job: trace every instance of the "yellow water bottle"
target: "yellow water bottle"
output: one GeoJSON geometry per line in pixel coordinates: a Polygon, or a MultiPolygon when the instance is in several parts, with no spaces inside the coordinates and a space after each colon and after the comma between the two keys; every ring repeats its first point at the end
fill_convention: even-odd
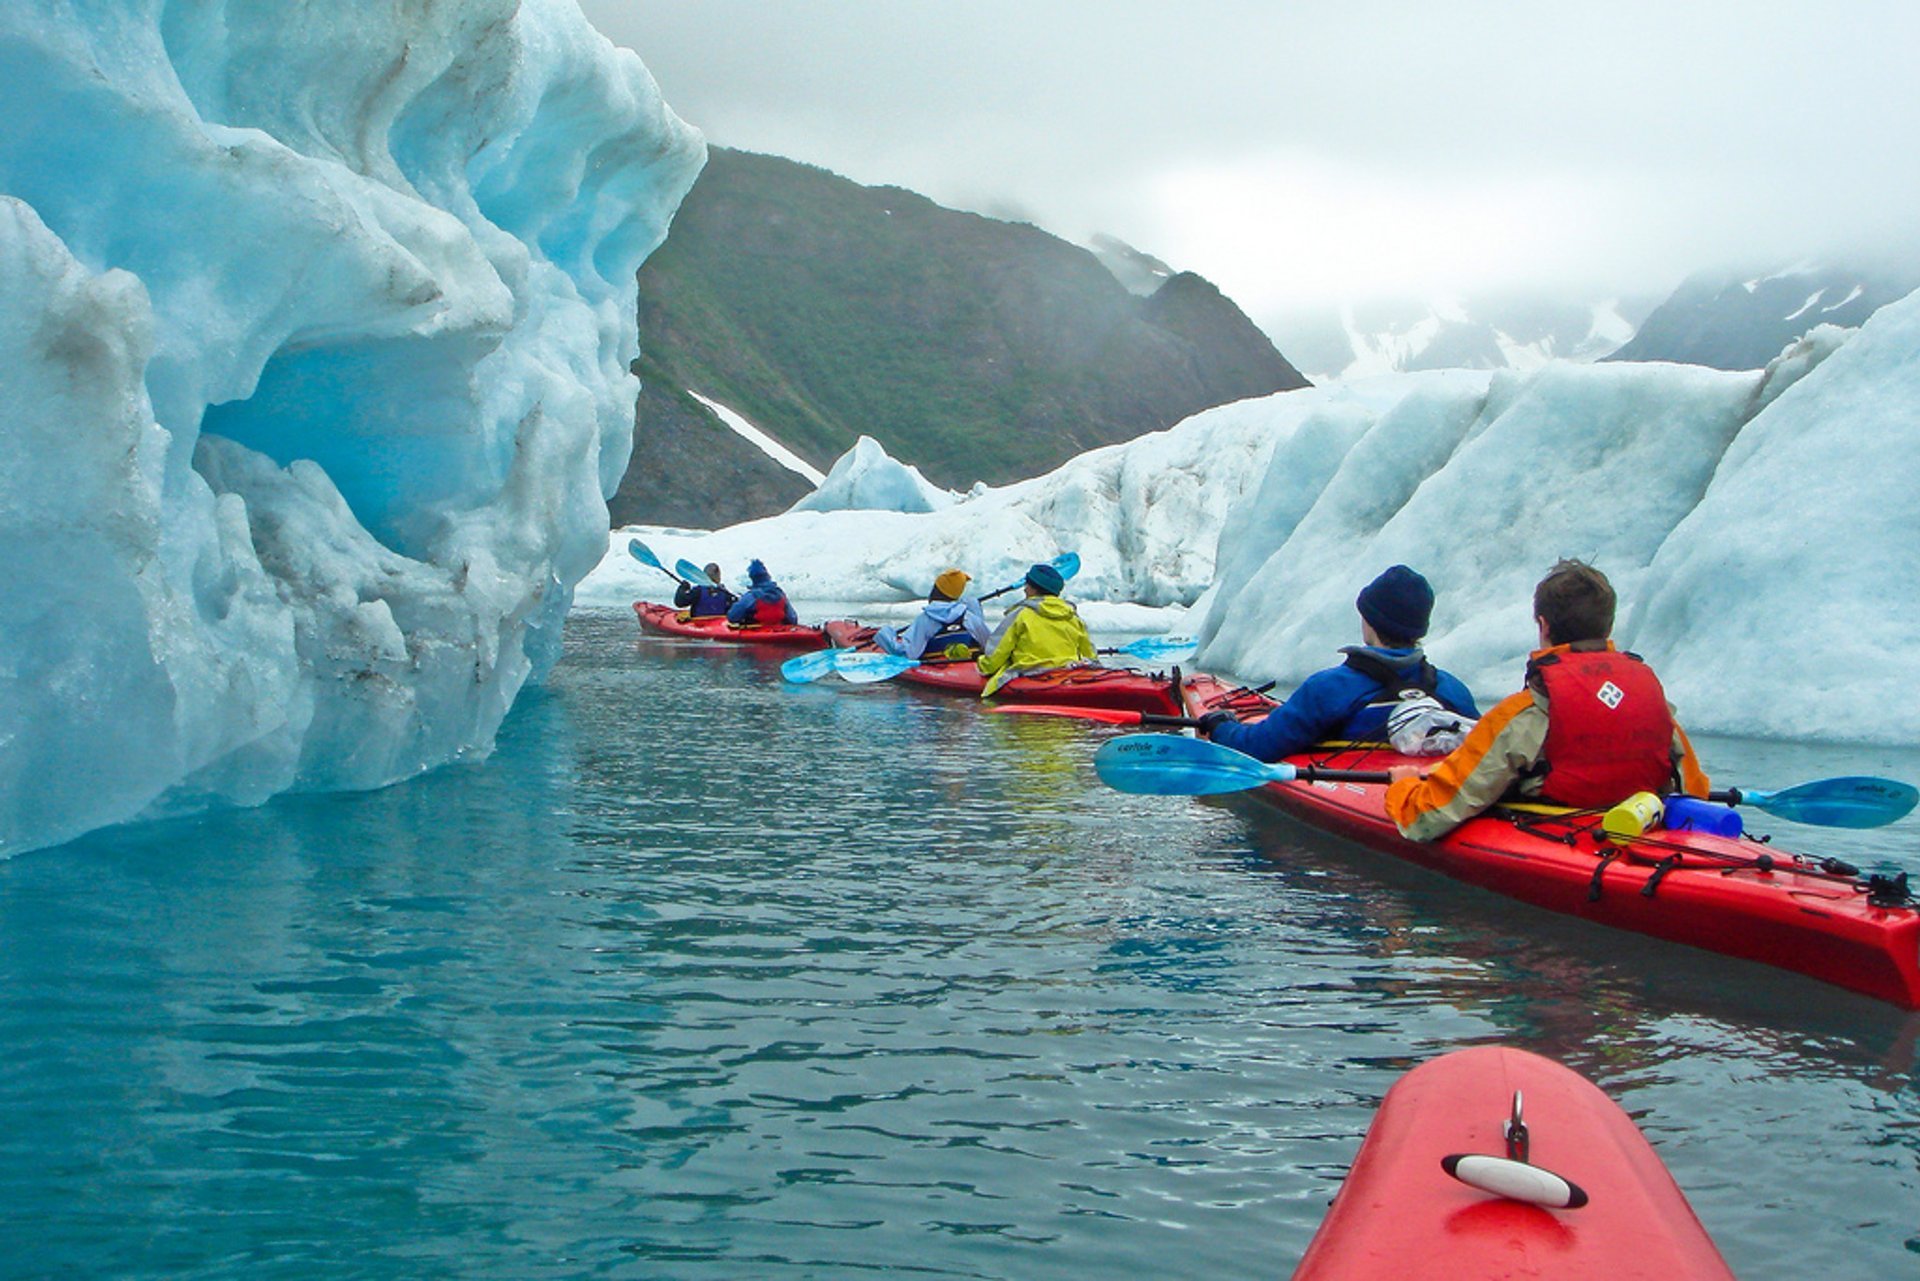
{"type": "Polygon", "coordinates": [[[1653,792],[1641,791],[1610,808],[1602,817],[1601,828],[1607,837],[1621,841],[1635,838],[1660,825],[1664,810],[1662,799],[1653,792]]]}

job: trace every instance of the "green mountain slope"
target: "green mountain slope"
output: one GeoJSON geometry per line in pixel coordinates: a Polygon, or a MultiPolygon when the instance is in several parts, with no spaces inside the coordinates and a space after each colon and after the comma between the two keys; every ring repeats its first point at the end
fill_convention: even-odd
{"type": "Polygon", "coordinates": [[[668,240],[639,272],[643,389],[632,465],[612,506],[615,520],[712,526],[780,510],[806,485],[741,442],[683,393],[690,390],[733,408],[822,470],[865,433],[942,485],[999,484],[1044,472],[1080,452],[1163,428],[1210,405],[1307,385],[1264,335],[1209,283],[1191,274],[1176,275],[1150,298],[1133,297],[1089,252],[1030,226],[954,211],[899,188],[869,188],[796,161],[714,148],[707,168],[679,211],[668,240]]]}

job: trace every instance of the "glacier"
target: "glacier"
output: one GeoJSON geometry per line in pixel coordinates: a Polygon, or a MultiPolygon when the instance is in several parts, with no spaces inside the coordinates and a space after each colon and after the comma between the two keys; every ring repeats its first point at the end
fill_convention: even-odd
{"type": "MultiPolygon", "coordinates": [[[[1116,630],[1192,632],[1201,643],[1193,666],[1249,680],[1295,684],[1359,639],[1354,597],[1387,564],[1407,562],[1429,576],[1438,595],[1428,649],[1488,703],[1517,688],[1534,639],[1531,586],[1562,555],[1591,560],[1611,576],[1622,602],[1615,638],[1651,660],[1690,729],[1782,739],[1894,744],[1920,742],[1920,690],[1885,671],[1902,638],[1920,629],[1920,598],[1908,580],[1920,522],[1920,293],[1883,308],[1858,331],[1819,326],[1760,371],[1724,372],[1683,364],[1550,362],[1534,371],[1451,371],[1390,375],[1277,394],[1203,412],[1167,431],[1083,455],[1044,477],[972,495],[937,513],[794,513],[708,533],[669,531],[659,542],[697,560],[765,556],[799,603],[897,616],[947,564],[969,570],[983,586],[1018,580],[1021,565],[1072,549],[1086,566],[1067,588],[1094,624],[1116,630]]],[[[659,593],[623,559],[626,534],[617,532],[607,559],[581,587],[582,604],[609,604],[659,593]]]]}
{"type": "Polygon", "coordinates": [[[862,434],[818,482],[815,490],[799,499],[789,511],[886,510],[910,513],[923,513],[946,509],[954,503],[955,494],[928,481],[915,467],[892,458],[876,439],[862,434]]]}
{"type": "Polygon", "coordinates": [[[13,579],[0,612],[0,855],[49,844],[122,820],[260,800],[288,789],[364,788],[485,752],[516,693],[553,661],[573,588],[605,549],[605,505],[632,448],[635,274],[704,161],[704,141],[670,111],[639,59],[606,43],[568,0],[469,0],[454,6],[286,6],[258,0],[77,0],[0,9],[0,435],[0,537],[13,579]]]}

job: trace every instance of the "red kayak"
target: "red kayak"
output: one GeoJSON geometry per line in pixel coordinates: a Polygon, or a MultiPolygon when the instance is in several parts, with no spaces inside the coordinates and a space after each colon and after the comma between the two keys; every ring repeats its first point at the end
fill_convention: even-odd
{"type": "MultiPolygon", "coordinates": [[[[1876,903],[1859,876],[1821,867],[1820,860],[1745,838],[1658,829],[1624,842],[1602,834],[1597,813],[1546,806],[1496,807],[1430,844],[1406,841],[1384,812],[1384,783],[1305,781],[1262,784],[1257,796],[1316,828],[1475,885],[1568,915],[1786,969],[1908,1008],[1920,1008],[1920,908],[1876,903]]],[[[1221,707],[1253,720],[1274,706],[1269,699],[1203,675],[1186,681],[1183,698],[1191,716],[1221,707]]],[[[1380,771],[1397,764],[1431,765],[1434,758],[1405,758],[1383,747],[1354,744],[1289,758],[1293,764],[1380,771]]]]}
{"type": "MultiPolygon", "coordinates": [[[[989,701],[1004,704],[1042,704],[1145,712],[1156,714],[1178,714],[1179,704],[1176,682],[1165,675],[1086,664],[1037,672],[1011,678],[996,690],[989,701]]],[[[948,662],[925,662],[900,674],[896,680],[924,688],[979,699],[987,682],[972,660],[948,662]]]]}
{"type": "Polygon", "coordinates": [[[1411,1070],[1387,1092],[1350,1171],[1294,1275],[1295,1281],[1409,1281],[1410,1277],[1551,1279],[1731,1279],[1732,1273],[1661,1161],[1628,1116],[1598,1088],[1570,1069],[1523,1050],[1488,1046],[1449,1053],[1411,1070]]]}
{"type": "MultiPolygon", "coordinates": [[[[1040,704],[1176,715],[1181,711],[1176,677],[1090,664],[1060,668],[1012,678],[1000,686],[989,701],[1004,704],[1040,704]]],[[[924,661],[892,678],[898,682],[949,694],[979,699],[987,682],[971,659],[924,661]]],[[[842,648],[872,649],[873,628],[848,620],[835,620],[822,625],[830,643],[842,648]]]]}
{"type": "Polygon", "coordinates": [[[691,617],[671,606],[636,601],[633,607],[643,630],[662,635],[738,644],[750,644],[799,649],[824,649],[829,643],[823,627],[785,624],[734,626],[722,616],[691,617]]]}

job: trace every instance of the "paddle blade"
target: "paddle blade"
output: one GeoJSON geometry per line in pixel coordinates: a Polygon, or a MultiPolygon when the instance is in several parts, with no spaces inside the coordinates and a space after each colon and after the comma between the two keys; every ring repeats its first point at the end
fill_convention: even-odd
{"type": "Polygon", "coordinates": [[[1845,776],[1814,781],[1774,791],[1740,789],[1740,802],[1788,820],[1813,825],[1858,829],[1885,826],[1909,814],[1920,801],[1920,789],[1896,780],[1866,776],[1845,776]]]}
{"type": "Polygon", "coordinates": [[[1094,754],[1095,771],[1104,783],[1118,791],[1154,795],[1208,795],[1242,791],[1275,781],[1288,781],[1298,776],[1294,767],[1284,763],[1271,765],[1207,740],[1164,734],[1126,735],[1103,744],[1094,754]]]}
{"type": "Polygon", "coordinates": [[[993,705],[986,710],[991,714],[1035,715],[1078,719],[1113,725],[1138,726],[1145,723],[1141,711],[1107,708],[1028,704],[993,705]]]}
{"type": "Polygon", "coordinates": [[[646,544],[637,539],[629,541],[628,549],[631,555],[642,563],[654,568],[665,571],[666,567],[646,544]]]}
{"type": "Polygon", "coordinates": [[[784,679],[792,683],[809,683],[822,678],[835,670],[835,650],[823,649],[810,652],[788,660],[781,665],[781,672],[784,679]]]}
{"type": "Polygon", "coordinates": [[[704,569],[683,558],[675,562],[674,572],[683,579],[692,582],[706,582],[710,581],[704,569]]]}
{"type": "Polygon", "coordinates": [[[1049,563],[1059,572],[1064,580],[1071,580],[1081,569],[1081,558],[1077,553],[1067,552],[1053,558],[1049,563]]]}
{"type": "Polygon", "coordinates": [[[1197,642],[1189,638],[1155,637],[1144,637],[1117,647],[1113,652],[1149,661],[1157,661],[1176,656],[1186,656],[1197,649],[1197,642]]]}
{"type": "Polygon", "coordinates": [[[847,682],[859,684],[881,682],[892,678],[919,665],[917,661],[900,656],[870,651],[833,650],[833,669],[847,682]]]}

